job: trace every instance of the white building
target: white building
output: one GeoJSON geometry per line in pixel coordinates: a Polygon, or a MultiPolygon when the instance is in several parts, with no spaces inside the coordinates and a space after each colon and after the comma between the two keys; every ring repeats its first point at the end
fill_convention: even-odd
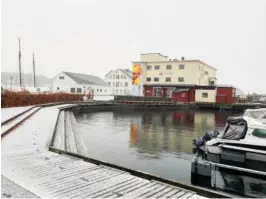
{"type": "Polygon", "coordinates": [[[93,92],[95,97],[96,96],[110,96],[111,94],[111,90],[107,82],[106,82],[102,79],[96,76],[82,74],[66,72],[62,72],[55,76],[53,80],[52,85],[52,91],[55,92],[61,92],[79,94],[88,94],[89,92],[93,92]]]}
{"type": "Polygon", "coordinates": [[[105,77],[105,81],[108,82],[108,83],[112,90],[112,94],[115,95],[131,95],[132,93],[132,71],[128,69],[115,69],[117,70],[112,70],[108,73],[107,73],[105,77]]]}

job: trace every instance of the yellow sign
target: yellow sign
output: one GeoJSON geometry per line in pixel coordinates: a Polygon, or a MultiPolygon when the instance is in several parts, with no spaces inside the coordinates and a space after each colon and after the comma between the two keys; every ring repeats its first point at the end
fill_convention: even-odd
{"type": "Polygon", "coordinates": [[[140,76],[142,75],[142,71],[143,72],[140,64],[134,64],[133,67],[132,72],[133,70],[132,80],[132,84],[135,85],[139,85],[140,83],[140,76]]]}

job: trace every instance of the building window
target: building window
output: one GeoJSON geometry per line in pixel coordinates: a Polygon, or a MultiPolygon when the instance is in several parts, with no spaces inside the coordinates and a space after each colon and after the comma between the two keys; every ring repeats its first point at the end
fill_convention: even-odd
{"type": "Polygon", "coordinates": [[[151,78],[149,77],[147,77],[146,80],[147,82],[151,82],[151,78]]]}
{"type": "Polygon", "coordinates": [[[100,89],[100,92],[102,92],[102,89],[100,89]]]}
{"type": "Polygon", "coordinates": [[[202,93],[202,98],[208,98],[208,93],[202,93]]]}
{"type": "Polygon", "coordinates": [[[97,92],[99,92],[99,89],[97,89],[97,92]]]}
{"type": "Polygon", "coordinates": [[[128,86],[128,82],[125,82],[124,85],[126,88],[128,86]]]}
{"type": "Polygon", "coordinates": [[[121,88],[123,85],[122,81],[120,84],[121,88]]]}
{"type": "Polygon", "coordinates": [[[77,88],[77,93],[81,93],[82,91],[82,89],[81,88],[77,88]]]}
{"type": "Polygon", "coordinates": [[[173,69],[172,68],[172,65],[166,65],[166,69],[169,70],[173,69]]]}
{"type": "Polygon", "coordinates": [[[119,87],[119,82],[116,82],[116,87],[119,87]]]}
{"type": "Polygon", "coordinates": [[[64,78],[64,76],[58,76],[60,77],[58,78],[63,80],[64,78]]]}
{"type": "Polygon", "coordinates": [[[171,82],[171,77],[166,77],[165,81],[167,82],[171,82]]]}
{"type": "Polygon", "coordinates": [[[107,92],[106,88],[104,92],[107,92]]]}
{"type": "Polygon", "coordinates": [[[180,64],[179,67],[179,69],[184,69],[185,67],[185,65],[184,64],[180,64]]]}
{"type": "Polygon", "coordinates": [[[113,86],[115,86],[115,82],[113,82],[113,86]]]}
{"type": "Polygon", "coordinates": [[[178,77],[178,82],[184,82],[184,77],[178,77]]]}
{"type": "Polygon", "coordinates": [[[71,88],[70,91],[71,93],[75,93],[76,88],[75,90],[75,88],[71,88]]]}
{"type": "Polygon", "coordinates": [[[151,65],[147,65],[147,70],[151,70],[152,68],[152,66],[151,65]]]}
{"type": "Polygon", "coordinates": [[[205,75],[208,75],[208,71],[205,71],[205,75]]]}
{"type": "Polygon", "coordinates": [[[109,86],[111,86],[111,82],[108,82],[109,86]]]}
{"type": "Polygon", "coordinates": [[[159,82],[159,77],[154,77],[154,82],[159,82]]]}
{"type": "Polygon", "coordinates": [[[154,66],[155,70],[159,70],[160,68],[160,66],[158,65],[156,65],[154,66]]]}
{"type": "Polygon", "coordinates": [[[119,79],[121,77],[118,75],[116,75],[116,79],[119,79]]]}
{"type": "Polygon", "coordinates": [[[123,90],[121,88],[120,92],[122,95],[123,90]]]}

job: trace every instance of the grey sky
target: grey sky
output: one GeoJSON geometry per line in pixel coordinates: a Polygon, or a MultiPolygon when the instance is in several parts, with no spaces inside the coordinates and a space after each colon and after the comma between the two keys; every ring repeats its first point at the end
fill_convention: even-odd
{"type": "Polygon", "coordinates": [[[225,0],[221,1],[205,0],[129,0],[2,0],[2,71],[18,71],[17,48],[17,39],[20,35],[22,42],[22,64],[24,72],[32,72],[31,55],[35,51],[36,59],[37,73],[52,77],[62,71],[78,72],[103,76],[111,69],[120,68],[131,68],[131,61],[139,60],[140,53],[159,52],[172,58],[200,59],[218,69],[218,84],[232,84],[240,88],[245,92],[251,92],[266,93],[266,0],[225,0]]]}

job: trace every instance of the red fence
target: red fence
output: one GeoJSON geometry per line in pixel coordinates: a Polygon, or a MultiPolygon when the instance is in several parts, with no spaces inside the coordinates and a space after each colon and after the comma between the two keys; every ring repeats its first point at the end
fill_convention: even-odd
{"type": "Polygon", "coordinates": [[[1,106],[2,108],[6,107],[10,107],[25,106],[42,104],[58,102],[71,101],[81,101],[83,96],[83,95],[74,94],[60,93],[39,94],[32,94],[28,92],[12,92],[6,91],[1,93],[1,106]]]}

